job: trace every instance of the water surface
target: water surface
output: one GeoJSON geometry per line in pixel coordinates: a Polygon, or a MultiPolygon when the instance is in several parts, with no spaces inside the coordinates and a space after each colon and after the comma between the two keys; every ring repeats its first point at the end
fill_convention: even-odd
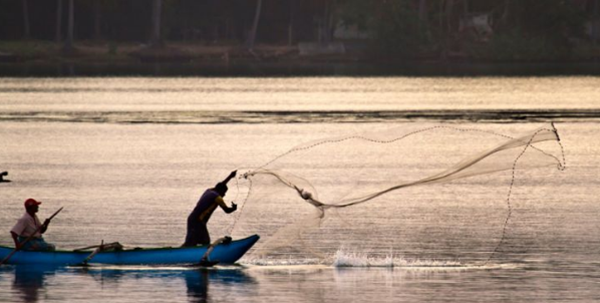
{"type": "MultiPolygon", "coordinates": [[[[247,209],[229,216],[217,211],[208,226],[213,237],[232,233],[235,238],[258,232],[263,238],[238,266],[209,269],[128,267],[42,268],[6,266],[0,269],[0,302],[102,301],[139,302],[189,301],[262,302],[345,302],[349,301],[406,302],[591,302],[599,300],[600,208],[597,202],[597,169],[600,158],[597,116],[600,105],[600,78],[591,77],[511,78],[389,78],[76,78],[54,79],[32,78],[4,78],[0,80],[0,170],[9,170],[11,183],[0,183],[0,230],[8,231],[23,212],[22,203],[29,196],[43,201],[39,216],[44,218],[63,205],[66,209],[54,220],[45,238],[65,249],[117,241],[130,246],[180,246],[185,235],[185,219],[203,190],[226,176],[231,169],[260,166],[297,145],[320,138],[405,127],[416,128],[442,124],[511,134],[533,130],[554,120],[561,135],[568,170],[545,169],[523,173],[515,190],[507,237],[499,253],[489,264],[483,262],[497,243],[506,214],[506,174],[437,188],[406,191],[401,204],[382,203],[344,213],[352,228],[333,220],[323,226],[328,232],[312,239],[310,245],[326,255],[323,259],[305,251],[279,251],[275,260],[255,254],[279,225],[294,221],[296,208],[289,208],[289,217],[268,217],[270,209],[247,209]]],[[[412,166],[406,168],[406,176],[435,168],[431,165],[461,158],[468,151],[425,139],[414,147],[423,152],[403,156],[412,166]],[[424,153],[432,150],[448,155],[424,160],[424,153]]],[[[324,174],[344,173],[345,169],[324,164],[327,158],[323,157],[297,163],[300,170],[324,174]]],[[[482,144],[479,137],[461,137],[466,147],[482,144]]],[[[347,163],[347,172],[367,160],[351,158],[347,163]]],[[[228,200],[244,201],[233,185],[228,200]]],[[[0,245],[13,245],[7,231],[0,239],[0,245]]],[[[321,180],[333,189],[339,180],[321,180]]]]}

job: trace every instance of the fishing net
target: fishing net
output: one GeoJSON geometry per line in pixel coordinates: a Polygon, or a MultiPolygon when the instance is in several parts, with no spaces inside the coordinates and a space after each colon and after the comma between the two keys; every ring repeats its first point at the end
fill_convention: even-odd
{"type": "Polygon", "coordinates": [[[324,259],[343,248],[375,254],[399,254],[416,258],[455,259],[466,257],[488,261],[498,252],[504,240],[512,209],[516,182],[535,182],[541,175],[548,174],[548,167],[564,169],[564,157],[558,134],[554,126],[550,125],[516,135],[501,134],[488,127],[469,128],[445,125],[431,126],[408,125],[401,127],[314,141],[299,145],[260,166],[240,171],[238,181],[239,195],[246,197],[231,230],[241,235],[258,232],[263,238],[253,254],[271,258],[309,258],[324,259]]]}

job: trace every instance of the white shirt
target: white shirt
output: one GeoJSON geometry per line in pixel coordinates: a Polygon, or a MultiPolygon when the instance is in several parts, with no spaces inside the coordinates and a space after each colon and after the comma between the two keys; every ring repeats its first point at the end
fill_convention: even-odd
{"type": "Polygon", "coordinates": [[[36,231],[41,225],[41,223],[37,216],[38,215],[31,216],[29,213],[25,212],[25,214],[19,219],[15,225],[11,230],[11,231],[22,237],[28,237],[35,233],[34,237],[41,238],[41,234],[38,230],[37,234],[36,231]]]}

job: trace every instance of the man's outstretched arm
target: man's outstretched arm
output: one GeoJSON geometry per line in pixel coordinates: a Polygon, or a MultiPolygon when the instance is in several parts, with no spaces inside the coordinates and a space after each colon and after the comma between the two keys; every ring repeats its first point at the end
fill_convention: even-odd
{"type": "Polygon", "coordinates": [[[236,176],[237,170],[235,170],[231,172],[228,177],[221,182],[221,183],[226,184],[233,178],[236,176]]]}

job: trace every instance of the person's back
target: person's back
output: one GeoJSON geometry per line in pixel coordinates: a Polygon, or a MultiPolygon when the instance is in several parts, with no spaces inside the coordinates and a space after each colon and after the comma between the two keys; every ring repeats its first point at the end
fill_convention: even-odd
{"type": "Polygon", "coordinates": [[[207,223],[211,216],[214,211],[218,205],[215,201],[220,196],[218,192],[216,192],[214,188],[211,188],[206,190],[200,198],[196,206],[193,210],[188,217],[188,221],[193,220],[199,219],[205,223],[207,223]]]}

